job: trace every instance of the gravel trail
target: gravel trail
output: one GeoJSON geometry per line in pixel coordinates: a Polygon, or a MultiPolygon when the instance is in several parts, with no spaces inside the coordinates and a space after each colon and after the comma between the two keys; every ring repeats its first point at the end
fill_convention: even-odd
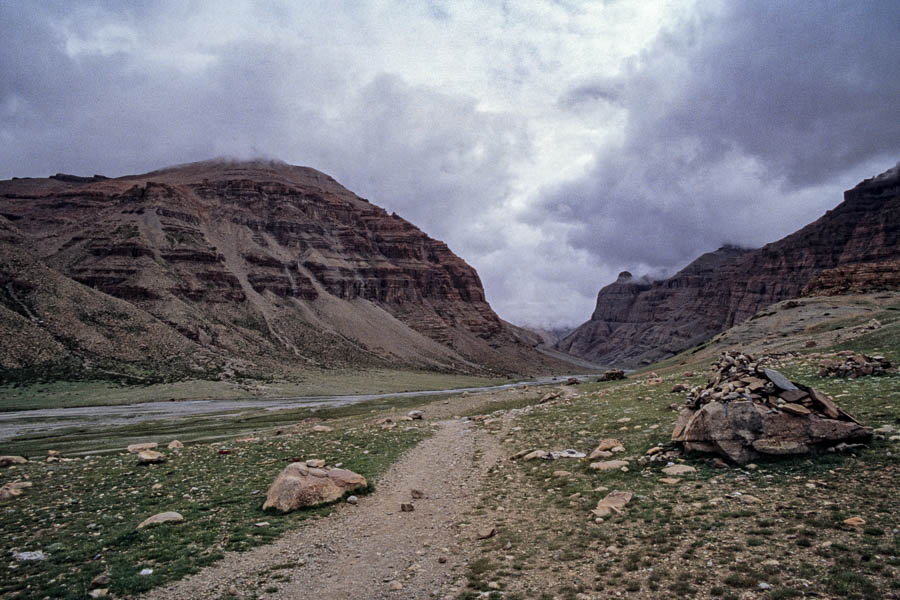
{"type": "Polygon", "coordinates": [[[475,527],[461,525],[462,515],[474,505],[483,475],[501,457],[496,437],[463,420],[454,419],[437,422],[435,435],[408,451],[377,483],[376,492],[360,498],[357,506],[341,503],[329,517],[313,520],[272,544],[242,553],[231,553],[211,567],[171,585],[151,591],[145,598],[176,599],[247,597],[252,593],[280,598],[331,600],[352,598],[373,599],[388,598],[407,599],[455,597],[465,584],[465,563],[469,552],[477,546],[475,527]],[[413,512],[401,512],[400,503],[413,503],[413,512]],[[421,499],[411,499],[413,488],[424,493],[421,499]]]}

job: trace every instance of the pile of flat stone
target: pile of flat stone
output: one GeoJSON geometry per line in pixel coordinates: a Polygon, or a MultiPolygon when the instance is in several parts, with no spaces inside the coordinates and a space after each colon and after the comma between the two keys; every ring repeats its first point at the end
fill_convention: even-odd
{"type": "Polygon", "coordinates": [[[817,390],[791,381],[779,372],[765,366],[767,359],[756,360],[749,354],[732,351],[723,354],[716,364],[714,373],[705,387],[695,387],[690,391],[685,408],[680,415],[672,437],[673,441],[683,443],[686,449],[718,453],[738,463],[746,463],[763,454],[803,454],[822,446],[829,446],[850,440],[870,439],[872,431],[843,410],[827,395],[817,390]]]}
{"type": "Polygon", "coordinates": [[[818,376],[823,377],[837,377],[854,378],[872,375],[879,375],[891,368],[891,363],[883,356],[869,356],[857,353],[850,353],[838,359],[821,361],[818,376]]]}
{"type": "Polygon", "coordinates": [[[691,388],[687,402],[687,407],[695,409],[713,401],[725,403],[740,400],[748,400],[776,410],[782,410],[799,415],[814,413],[837,419],[842,414],[846,415],[829,396],[812,388],[793,383],[779,372],[765,366],[766,359],[757,362],[751,355],[733,351],[724,353],[715,365],[715,373],[704,388],[699,386],[691,388]]]}

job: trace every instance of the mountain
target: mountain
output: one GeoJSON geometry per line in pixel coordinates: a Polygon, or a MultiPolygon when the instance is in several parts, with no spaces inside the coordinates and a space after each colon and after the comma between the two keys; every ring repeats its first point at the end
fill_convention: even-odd
{"type": "Polygon", "coordinates": [[[556,344],[556,349],[602,364],[626,366],[646,365],[685,350],[754,315],[761,309],[776,302],[805,295],[822,295],[900,289],[900,169],[899,165],[883,174],[864,181],[844,194],[844,201],[819,219],[785,238],[755,250],[727,246],[703,255],[673,276],[664,280],[635,279],[626,271],[616,281],[600,290],[595,310],[590,319],[556,344]]]}
{"type": "Polygon", "coordinates": [[[478,274],[442,242],[434,240],[407,221],[360,198],[320,171],[276,162],[207,161],[114,179],[59,174],[46,179],[21,178],[0,182],[0,332],[9,343],[0,355],[0,367],[10,376],[36,372],[77,371],[84,368],[170,376],[227,376],[233,373],[288,373],[306,368],[397,367],[479,374],[524,373],[560,367],[533,349],[536,342],[499,319],[486,301],[478,274]]]}

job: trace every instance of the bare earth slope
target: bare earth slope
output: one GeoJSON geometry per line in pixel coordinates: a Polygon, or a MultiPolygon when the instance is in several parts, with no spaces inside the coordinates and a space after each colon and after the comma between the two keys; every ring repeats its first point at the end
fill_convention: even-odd
{"type": "Polygon", "coordinates": [[[558,349],[601,363],[628,366],[646,365],[695,345],[717,333],[745,320],[764,307],[780,301],[806,294],[824,295],[838,293],[899,289],[900,284],[900,171],[897,167],[881,175],[865,181],[845,193],[843,202],[816,221],[789,236],[756,250],[745,250],[727,246],[702,256],[672,277],[663,281],[635,280],[626,271],[614,283],[600,290],[595,311],[590,319],[557,344],[558,349]]]}
{"type": "MultiPolygon", "coordinates": [[[[0,213],[4,230],[21,241],[3,246],[0,263],[7,266],[22,247],[43,267],[99,293],[84,303],[88,310],[116,297],[167,330],[142,333],[142,341],[152,355],[164,339],[178,338],[176,353],[202,348],[209,352],[198,369],[210,372],[270,371],[341,366],[399,366],[457,372],[523,372],[546,369],[551,362],[533,350],[529,341],[504,324],[487,304],[477,272],[439,241],[432,239],[410,223],[358,197],[322,172],[281,163],[208,161],[115,179],[59,175],[46,179],[18,179],[0,182],[0,213]]],[[[68,352],[85,360],[83,333],[50,331],[44,326],[57,307],[37,299],[43,282],[22,286],[4,276],[4,308],[23,313],[16,306],[33,304],[32,335],[59,339],[69,336],[68,352]]],[[[51,351],[47,341],[49,359],[62,361],[64,352],[51,351]]],[[[106,351],[91,349],[98,359],[114,358],[106,351]]],[[[128,332],[130,325],[112,330],[117,336],[128,332]]]]}

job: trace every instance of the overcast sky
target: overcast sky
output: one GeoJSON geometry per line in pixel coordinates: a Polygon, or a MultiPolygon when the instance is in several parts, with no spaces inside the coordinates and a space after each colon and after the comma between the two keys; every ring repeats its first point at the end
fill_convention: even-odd
{"type": "Polygon", "coordinates": [[[701,253],[729,243],[756,247],[795,231],[841,201],[842,191],[900,161],[900,12],[896,1],[715,2],[634,0],[527,2],[326,1],[244,2],[113,2],[0,0],[0,178],[68,173],[119,176],[217,156],[274,158],[323,170],[360,195],[403,216],[448,245],[479,271],[491,304],[503,318],[519,324],[559,326],[580,324],[590,316],[597,291],[626,269],[638,274],[672,274],[701,253]]]}

